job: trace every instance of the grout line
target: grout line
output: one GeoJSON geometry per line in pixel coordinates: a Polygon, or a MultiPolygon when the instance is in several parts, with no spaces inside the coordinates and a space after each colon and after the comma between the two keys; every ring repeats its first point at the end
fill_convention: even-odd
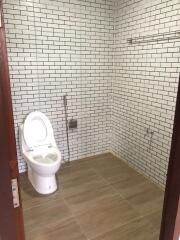
{"type": "MultiPolygon", "coordinates": [[[[111,182],[110,182],[100,174],[102,173],[98,171],[98,169],[92,166],[90,166],[89,162],[85,161],[87,162],[81,162],[80,166],[81,165],[83,165],[88,167],[88,170],[92,170],[97,176],[98,177],[100,177],[100,183],[102,180],[105,184],[105,186],[108,186],[115,192],[109,193],[110,194],[106,197],[115,196],[120,196],[122,199],[124,201],[132,208],[135,213],[137,213],[137,217],[136,217],[132,219],[126,223],[122,223],[117,224],[114,228],[112,228],[106,232],[106,231],[96,236],[94,237],[96,238],[88,238],[88,237],[85,230],[81,227],[81,225],[78,220],[78,215],[74,213],[70,205],[66,199],[64,193],[63,195],[63,190],[59,191],[58,193],[59,195],[62,199],[64,204],[67,208],[69,212],[69,216],[66,218],[72,218],[79,227],[80,231],[81,234],[88,240],[92,239],[96,239],[97,237],[105,234],[114,230],[118,228],[120,228],[133,222],[139,219],[141,219],[145,218],[158,211],[153,211],[148,213],[144,215],[137,210],[131,202],[129,202],[123,194],[118,191],[112,184],[111,182]]],[[[153,226],[149,219],[147,217],[147,220],[151,226],[153,226]]],[[[99,197],[98,196],[97,201],[98,201],[103,198],[99,197]]],[[[53,201],[57,201],[59,199],[50,199],[53,201]]],[[[35,206],[32,207],[38,207],[39,205],[39,204],[35,206]]],[[[86,213],[84,212],[80,213],[82,214],[86,213]]],[[[138,172],[136,173],[139,175],[140,175],[138,172]]],[[[97,159],[95,156],[94,159],[97,159]]],[[[59,177],[58,180],[59,181],[60,181],[59,177]]],[[[112,167],[115,168],[116,166],[112,167]]],[[[81,170],[82,169],[78,170],[81,171],[81,170]]],[[[127,166],[130,168],[128,165],[127,166]]]]}
{"type": "Polygon", "coordinates": [[[136,171],[137,173],[141,175],[152,183],[157,187],[163,191],[163,192],[165,191],[165,187],[159,184],[155,181],[154,181],[148,176],[143,173],[145,172],[143,172],[135,166],[134,166],[129,162],[126,160],[120,158],[115,152],[111,151],[110,152],[114,157],[118,159],[124,163],[132,169],[136,171]]]}
{"type": "Polygon", "coordinates": [[[71,208],[68,203],[66,199],[63,197],[65,204],[69,210],[73,219],[79,227],[81,234],[88,240],[88,239],[81,226],[77,220],[75,215],[71,209],[71,208]]]}

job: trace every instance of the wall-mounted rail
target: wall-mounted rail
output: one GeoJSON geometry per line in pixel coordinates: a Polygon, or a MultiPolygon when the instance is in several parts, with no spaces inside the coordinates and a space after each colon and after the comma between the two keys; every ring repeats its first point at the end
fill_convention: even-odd
{"type": "Polygon", "coordinates": [[[133,38],[128,38],[127,41],[129,44],[135,44],[148,43],[152,42],[167,41],[175,39],[179,39],[180,41],[180,30],[178,31],[169,32],[156,34],[141,36],[133,38]]]}

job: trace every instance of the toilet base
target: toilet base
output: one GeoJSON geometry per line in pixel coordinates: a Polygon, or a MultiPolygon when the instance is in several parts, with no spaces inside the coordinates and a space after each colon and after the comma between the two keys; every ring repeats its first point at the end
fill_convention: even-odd
{"type": "Polygon", "coordinates": [[[38,175],[38,174],[28,167],[28,178],[32,185],[38,193],[43,194],[50,194],[56,191],[57,190],[57,186],[56,179],[55,175],[46,177],[38,175]]]}

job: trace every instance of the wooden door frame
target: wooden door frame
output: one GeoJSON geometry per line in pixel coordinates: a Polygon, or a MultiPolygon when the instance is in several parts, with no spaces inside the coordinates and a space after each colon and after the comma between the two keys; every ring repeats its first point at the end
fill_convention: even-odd
{"type": "MultiPolygon", "coordinates": [[[[3,119],[4,128],[6,135],[0,136],[4,138],[3,144],[7,143],[5,147],[6,153],[6,158],[3,163],[8,166],[9,170],[7,176],[6,176],[9,180],[8,188],[3,190],[3,185],[1,184],[0,194],[2,194],[1,190],[5,191],[3,193],[7,195],[7,198],[9,202],[9,206],[7,203],[3,202],[0,196],[0,206],[8,207],[7,212],[11,221],[10,222],[11,224],[7,226],[4,225],[4,229],[1,229],[1,226],[3,226],[4,222],[0,214],[0,230],[4,230],[5,234],[13,229],[14,229],[15,233],[12,237],[8,237],[4,239],[0,236],[0,240],[25,240],[24,233],[22,210],[22,206],[15,209],[12,206],[11,178],[17,178],[19,183],[18,163],[17,162],[16,146],[14,128],[13,115],[9,76],[8,65],[7,51],[6,46],[4,24],[2,20],[2,26],[0,30],[1,49],[3,57],[2,72],[0,82],[0,88],[2,89],[3,99],[3,112],[1,122],[1,124],[3,119]],[[15,228],[11,225],[14,224],[15,228]]],[[[173,134],[170,158],[168,172],[167,177],[167,181],[165,194],[161,229],[160,240],[178,240],[179,235],[180,221],[180,206],[179,202],[180,182],[180,86],[178,92],[178,93],[174,127],[173,134]]],[[[0,13],[2,13],[3,4],[2,0],[0,0],[0,13]]],[[[2,146],[0,146],[1,151],[2,146]]],[[[1,176],[0,180],[2,180],[1,176]]]]}
{"type": "MultiPolygon", "coordinates": [[[[170,154],[168,171],[167,176],[166,188],[165,193],[163,210],[161,227],[160,240],[179,240],[180,230],[180,84],[179,84],[176,107],[174,122],[173,134],[172,139],[171,150],[170,154]]],[[[180,81],[180,76],[179,78],[179,83],[180,81]]]]}
{"type": "MultiPolygon", "coordinates": [[[[0,103],[1,108],[0,112],[1,116],[0,122],[1,126],[0,141],[1,144],[0,149],[1,154],[0,159],[1,165],[4,171],[5,172],[1,171],[0,182],[1,180],[0,187],[0,207],[0,240],[25,240],[24,231],[23,215],[22,211],[21,198],[20,201],[20,206],[14,209],[13,201],[11,180],[16,178],[19,185],[19,176],[17,156],[16,149],[16,144],[14,126],[12,104],[10,83],[7,52],[5,34],[4,24],[3,17],[3,2],[4,1],[0,0],[0,16],[1,20],[0,33],[1,62],[0,69],[0,83],[1,105],[0,103]],[[8,219],[4,219],[5,216],[8,219]],[[14,224],[14,227],[11,225],[14,224]]],[[[19,198],[20,196],[20,189],[19,191],[19,198]]]]}
{"type": "Polygon", "coordinates": [[[178,239],[179,240],[180,238],[180,201],[179,199],[178,208],[177,215],[175,224],[174,233],[174,240],[178,239]]]}

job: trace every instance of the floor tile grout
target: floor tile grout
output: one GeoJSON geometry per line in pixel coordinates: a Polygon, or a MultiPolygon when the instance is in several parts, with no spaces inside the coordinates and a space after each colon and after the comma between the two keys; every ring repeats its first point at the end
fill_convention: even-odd
{"type": "MultiPolygon", "coordinates": [[[[120,168],[122,163],[113,162],[115,158],[112,160],[112,164],[109,166],[102,163],[109,163],[111,156],[102,155],[91,159],[92,162],[81,162],[76,164],[75,162],[71,166],[64,167],[58,172],[57,177],[58,181],[60,181],[60,189],[54,199],[50,197],[47,201],[48,196],[44,197],[47,199],[44,203],[43,199],[38,199],[37,195],[30,195],[30,200],[28,197],[28,192],[34,192],[30,185],[25,193],[27,199],[23,200],[28,201],[26,207],[29,208],[23,210],[28,212],[35,210],[40,207],[42,210],[41,204],[45,204],[57,203],[59,197],[63,202],[60,203],[67,209],[66,216],[60,216],[64,218],[64,220],[60,221],[57,219],[54,226],[58,227],[61,222],[65,225],[65,229],[71,227],[70,225],[67,225],[66,221],[73,220],[75,226],[77,225],[79,229],[79,234],[77,231],[78,236],[81,236],[82,240],[89,240],[102,239],[101,237],[114,231],[122,228],[129,225],[134,224],[138,221],[142,221],[147,220],[153,229],[153,223],[151,223],[151,218],[153,214],[158,215],[160,210],[155,210],[151,212],[150,209],[144,213],[129,200],[122,190],[121,192],[113,185],[125,180],[118,178],[116,179],[118,173],[119,172],[115,171],[115,177],[113,172],[117,167],[120,168]],[[97,232],[92,234],[93,229],[87,229],[82,221],[85,215],[85,224],[88,224],[88,220],[86,214],[92,214],[89,216],[93,216],[91,211],[96,211],[98,209],[98,205],[104,202],[109,204],[109,205],[104,205],[104,208],[111,205],[110,204],[110,199],[114,199],[115,203],[119,199],[123,200],[116,206],[126,206],[125,210],[129,206],[129,211],[133,213],[132,217],[123,220],[107,228],[100,231],[97,228],[97,232]],[[93,200],[93,186],[97,186],[96,190],[98,194],[93,200]],[[81,198],[85,193],[89,193],[90,199],[86,198],[81,198]],[[109,174],[112,174],[113,181],[116,180],[114,184],[109,179],[109,174]],[[35,201],[35,205],[33,207],[33,202],[30,201],[31,197],[35,201]],[[83,202],[84,206],[78,203],[78,199],[83,202]],[[89,205],[90,204],[92,208],[88,209],[89,205]],[[86,178],[81,180],[81,176],[86,178]],[[86,173],[90,173],[91,174],[86,176],[86,173]],[[96,167],[97,162],[98,164],[98,169],[96,167]],[[81,212],[78,215],[78,210],[81,212]],[[75,192],[77,187],[77,193],[75,192]],[[85,209],[87,204],[87,210],[85,209]]],[[[126,173],[128,177],[130,167],[123,162],[122,166],[125,165],[123,171],[128,170],[126,173]]],[[[142,180],[145,177],[139,173],[137,173],[137,176],[142,176],[142,180]]],[[[24,183],[26,187],[27,178],[26,176],[24,183]]],[[[157,188],[153,185],[153,191],[157,188]]],[[[43,224],[40,231],[44,232],[43,231],[43,224]]],[[[137,178],[140,183],[141,179],[137,178]]],[[[147,183],[151,182],[146,179],[147,183]]],[[[121,217],[121,214],[116,216],[121,217]]],[[[157,196],[155,200],[159,198],[157,196]]],[[[158,201],[154,203],[158,204],[158,201]]],[[[103,214],[108,215],[104,212],[103,214]]],[[[110,218],[113,216],[109,216],[110,218]]],[[[43,223],[45,226],[45,222],[43,223]]],[[[71,234],[70,232],[67,234],[71,234]]],[[[41,240],[40,238],[37,239],[41,240]]]]}

